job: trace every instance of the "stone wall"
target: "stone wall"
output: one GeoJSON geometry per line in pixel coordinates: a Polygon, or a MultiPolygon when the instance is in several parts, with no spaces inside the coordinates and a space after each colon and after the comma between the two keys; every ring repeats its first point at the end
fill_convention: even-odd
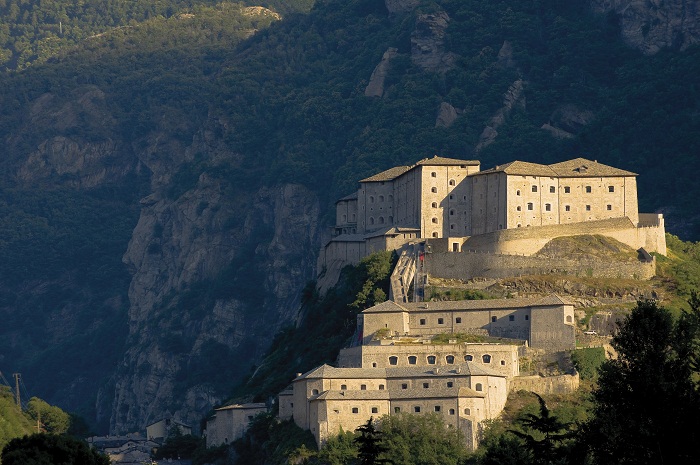
{"type": "Polygon", "coordinates": [[[601,235],[613,238],[635,249],[644,248],[649,252],[665,253],[665,231],[662,217],[648,227],[644,222],[640,228],[628,218],[612,218],[579,223],[541,226],[529,228],[525,227],[502,230],[471,237],[463,244],[463,250],[470,250],[495,253],[519,255],[534,255],[551,240],[560,237],[583,235],[601,235]],[[662,243],[662,247],[653,245],[662,243]]]}
{"type": "Polygon", "coordinates": [[[525,376],[514,378],[509,380],[509,391],[513,392],[521,390],[534,392],[540,395],[557,394],[561,394],[573,392],[577,390],[579,386],[579,373],[547,377],[533,376],[525,376]]]}
{"type": "Polygon", "coordinates": [[[557,274],[565,274],[574,276],[635,279],[647,280],[655,276],[656,268],[656,262],[612,262],[601,260],[570,260],[545,258],[474,251],[457,253],[447,252],[432,253],[426,256],[425,265],[429,275],[452,279],[470,279],[478,277],[487,278],[504,278],[522,275],[557,274]]]}

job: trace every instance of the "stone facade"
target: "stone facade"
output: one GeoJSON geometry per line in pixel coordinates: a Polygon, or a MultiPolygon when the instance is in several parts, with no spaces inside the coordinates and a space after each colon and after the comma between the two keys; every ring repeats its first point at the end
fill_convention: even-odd
{"type": "Polygon", "coordinates": [[[545,298],[533,298],[401,303],[388,301],[365,310],[358,317],[358,328],[365,344],[370,343],[377,332],[381,330],[397,336],[432,336],[438,334],[467,332],[474,329],[484,329],[490,336],[526,340],[531,347],[554,351],[575,349],[575,329],[573,303],[553,295],[545,298]]]}
{"type": "Polygon", "coordinates": [[[599,224],[603,234],[610,234],[625,244],[651,252],[666,253],[663,217],[657,214],[642,214],[638,213],[636,174],[582,158],[546,165],[516,161],[483,171],[478,161],[451,159],[437,156],[409,166],[398,166],[361,180],[359,190],[337,202],[335,235],[320,253],[318,270],[324,270],[331,262],[356,263],[363,257],[382,247],[393,250],[414,239],[449,239],[454,246],[450,251],[462,251],[459,244],[468,238],[475,244],[482,242],[492,249],[507,248],[512,253],[531,255],[554,236],[586,234],[590,224],[599,224]],[[496,233],[527,229],[527,241],[518,242],[516,237],[496,233]],[[532,242],[531,237],[539,237],[540,241],[532,242]]]}
{"type": "Polygon", "coordinates": [[[377,343],[342,349],[339,354],[338,365],[342,368],[355,368],[364,367],[381,368],[418,366],[431,367],[444,367],[449,368],[461,363],[468,362],[483,366],[509,378],[518,376],[520,372],[519,363],[519,349],[522,344],[468,343],[433,344],[427,343],[406,343],[402,341],[387,340],[377,343]]]}
{"type": "Polygon", "coordinates": [[[263,403],[250,403],[231,405],[215,409],[215,415],[208,419],[206,429],[206,443],[207,447],[216,447],[221,445],[228,444],[243,436],[251,420],[257,415],[268,411],[267,406],[263,403]]]}
{"type": "Polygon", "coordinates": [[[464,435],[467,445],[473,449],[476,445],[480,421],[497,417],[505,405],[508,390],[506,376],[473,363],[464,363],[448,367],[336,368],[324,365],[297,377],[293,382],[293,395],[280,396],[280,412],[292,413],[292,417],[279,415],[284,419],[293,418],[297,425],[312,432],[320,446],[326,439],[343,431],[352,431],[366,422],[369,418],[400,413],[437,413],[443,415],[446,423],[457,429],[464,435]]]}

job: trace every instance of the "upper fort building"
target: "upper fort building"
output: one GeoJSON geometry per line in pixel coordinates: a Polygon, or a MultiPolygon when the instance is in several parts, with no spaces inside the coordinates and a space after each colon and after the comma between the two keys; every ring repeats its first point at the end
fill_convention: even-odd
{"type": "Polygon", "coordinates": [[[649,252],[665,253],[662,216],[655,214],[640,215],[638,211],[636,174],[583,158],[547,165],[516,161],[481,172],[479,161],[453,159],[435,156],[412,165],[395,167],[362,180],[358,191],[337,201],[335,235],[321,254],[320,270],[334,260],[353,263],[373,251],[396,248],[409,240],[417,238],[466,238],[509,229],[563,225],[573,225],[558,235],[575,235],[577,225],[593,222],[602,228],[624,229],[655,228],[652,233],[625,235],[622,241],[635,248],[643,247],[649,252]],[[605,220],[626,219],[624,223],[605,220]]]}

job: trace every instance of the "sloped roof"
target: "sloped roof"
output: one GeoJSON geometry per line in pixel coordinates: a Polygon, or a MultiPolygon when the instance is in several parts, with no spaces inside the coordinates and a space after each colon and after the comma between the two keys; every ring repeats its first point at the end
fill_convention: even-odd
{"type": "Polygon", "coordinates": [[[243,404],[233,404],[214,409],[218,411],[237,409],[245,410],[252,409],[266,409],[267,407],[265,403],[247,403],[243,404]]]}
{"type": "Polygon", "coordinates": [[[484,310],[499,309],[522,308],[534,306],[546,306],[573,305],[573,303],[562,298],[554,294],[544,298],[540,297],[536,298],[494,299],[475,300],[445,301],[415,302],[399,304],[391,301],[387,301],[364,310],[363,313],[396,312],[402,311],[415,312],[438,311],[465,310],[484,310]]]}
{"type": "Polygon", "coordinates": [[[342,201],[355,200],[359,199],[358,198],[358,194],[357,191],[354,192],[336,201],[336,204],[342,201]]]}
{"type": "Polygon", "coordinates": [[[416,163],[416,166],[460,166],[464,165],[475,166],[480,166],[480,161],[476,160],[465,160],[442,157],[436,155],[431,158],[427,158],[423,159],[416,163]]]}
{"type": "Polygon", "coordinates": [[[394,179],[398,177],[402,174],[408,171],[413,167],[410,166],[397,166],[384,171],[369,177],[361,180],[358,182],[378,182],[389,181],[394,179]]]}
{"type": "Polygon", "coordinates": [[[555,177],[556,173],[549,166],[540,164],[520,161],[514,161],[501,165],[497,165],[496,167],[473,174],[473,176],[502,172],[511,175],[544,176],[555,177]]]}
{"type": "Polygon", "coordinates": [[[388,226],[387,227],[368,233],[364,235],[365,238],[369,238],[383,236],[389,236],[401,234],[411,232],[420,232],[419,228],[402,227],[388,226]]]}
{"type": "Polygon", "coordinates": [[[505,377],[507,376],[479,364],[467,362],[459,365],[427,367],[423,366],[372,368],[337,368],[324,364],[302,375],[294,380],[309,379],[392,379],[438,377],[445,377],[488,376],[505,377]]]}
{"type": "Polygon", "coordinates": [[[637,174],[632,172],[616,168],[583,158],[578,158],[550,165],[548,166],[555,172],[558,177],[598,177],[621,176],[637,176],[637,174]]]}
{"type": "Polygon", "coordinates": [[[390,400],[390,394],[388,390],[345,390],[341,391],[337,390],[329,390],[323,392],[317,396],[311,398],[310,400],[390,400]]]}
{"type": "Polygon", "coordinates": [[[599,177],[622,176],[635,176],[638,174],[631,172],[616,168],[583,158],[576,158],[574,159],[549,165],[519,161],[514,161],[486,170],[473,174],[473,176],[502,172],[511,175],[535,176],[558,177],[599,177]]]}

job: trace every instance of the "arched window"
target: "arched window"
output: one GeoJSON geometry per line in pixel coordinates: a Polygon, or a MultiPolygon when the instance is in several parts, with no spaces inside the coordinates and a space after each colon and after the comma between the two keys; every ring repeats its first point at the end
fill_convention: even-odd
{"type": "Polygon", "coordinates": [[[369,223],[370,225],[374,225],[374,218],[372,217],[369,218],[369,223]]]}
{"type": "Polygon", "coordinates": [[[432,202],[431,207],[434,208],[438,208],[438,203],[436,202],[432,202]]]}
{"type": "Polygon", "coordinates": [[[388,201],[391,202],[393,202],[393,195],[390,194],[388,197],[388,201]]]}
{"type": "Polygon", "coordinates": [[[568,323],[572,323],[572,317],[571,315],[567,315],[566,318],[566,322],[568,323]]]}
{"type": "Polygon", "coordinates": [[[379,202],[384,202],[384,197],[385,196],[381,195],[379,197],[379,202]]]}
{"type": "Polygon", "coordinates": [[[471,415],[471,409],[469,408],[465,408],[464,410],[464,414],[467,415],[471,415]]]}
{"type": "Polygon", "coordinates": [[[431,190],[432,193],[436,193],[438,192],[437,187],[432,187],[431,190]]]}
{"type": "Polygon", "coordinates": [[[438,234],[437,232],[433,232],[432,235],[433,238],[438,238],[438,234]]]}
{"type": "Polygon", "coordinates": [[[483,387],[481,383],[476,383],[475,388],[476,391],[483,391],[483,387]]]}
{"type": "Polygon", "coordinates": [[[313,389],[312,391],[312,395],[317,395],[319,394],[319,390],[317,389],[313,389]]]}
{"type": "Polygon", "coordinates": [[[436,357],[432,355],[427,357],[427,363],[430,364],[435,364],[436,362],[436,357]]]}
{"type": "Polygon", "coordinates": [[[438,222],[438,218],[434,217],[433,217],[431,221],[432,221],[433,224],[437,224],[438,222]]]}
{"type": "Polygon", "coordinates": [[[346,218],[347,218],[346,214],[343,214],[342,217],[342,222],[344,223],[346,222],[346,218]]]}
{"type": "Polygon", "coordinates": [[[390,365],[397,365],[398,361],[398,357],[394,356],[390,356],[392,357],[389,357],[389,361],[390,365]]]}
{"type": "Polygon", "coordinates": [[[521,191],[519,190],[520,189],[516,190],[516,196],[520,196],[521,195],[521,191]]]}
{"type": "Polygon", "coordinates": [[[464,361],[473,361],[473,355],[467,354],[469,355],[465,355],[464,359],[466,360],[464,361]]]}
{"type": "Polygon", "coordinates": [[[506,365],[506,361],[505,360],[501,360],[500,363],[501,366],[505,366],[506,365]]]}
{"type": "Polygon", "coordinates": [[[455,210],[451,209],[449,213],[451,217],[452,216],[455,215],[455,210]]]}
{"type": "Polygon", "coordinates": [[[391,224],[393,224],[393,216],[389,216],[388,218],[388,222],[391,224]]]}
{"type": "Polygon", "coordinates": [[[455,413],[455,409],[449,409],[449,415],[454,415],[455,413]]]}
{"type": "Polygon", "coordinates": [[[482,357],[482,358],[483,363],[487,363],[485,364],[491,363],[491,356],[488,354],[484,354],[482,357]]]}
{"type": "Polygon", "coordinates": [[[369,198],[369,202],[372,203],[374,203],[374,196],[370,196],[369,198]]]}
{"type": "Polygon", "coordinates": [[[431,177],[436,177],[436,172],[431,172],[431,177]]]}
{"type": "Polygon", "coordinates": [[[417,361],[417,357],[415,356],[408,356],[408,363],[411,365],[416,365],[417,361]]]}
{"type": "Polygon", "coordinates": [[[449,185],[451,186],[455,186],[456,184],[455,180],[454,179],[450,179],[449,181],[449,185]]]}
{"type": "Polygon", "coordinates": [[[384,218],[385,217],[381,216],[379,218],[379,224],[384,224],[384,218]]]}
{"type": "Polygon", "coordinates": [[[453,355],[449,355],[447,356],[446,357],[446,363],[449,364],[454,364],[455,358],[453,355]]]}

